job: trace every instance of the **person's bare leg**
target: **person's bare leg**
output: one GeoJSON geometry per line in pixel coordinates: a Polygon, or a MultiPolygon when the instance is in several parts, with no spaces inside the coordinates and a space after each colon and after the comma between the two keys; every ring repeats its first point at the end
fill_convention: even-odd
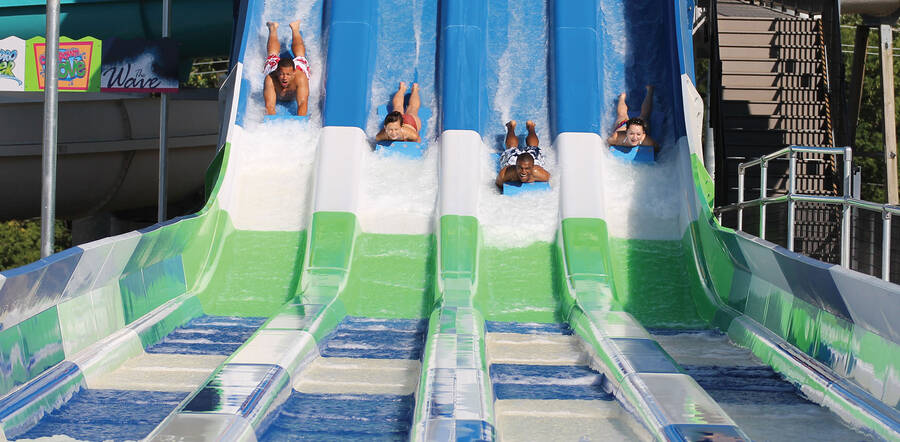
{"type": "Polygon", "coordinates": [[[506,148],[515,148],[519,146],[519,138],[515,135],[516,124],[516,120],[511,120],[506,124],[507,132],[505,140],[505,144],[506,148]]]}
{"type": "Polygon", "coordinates": [[[268,28],[269,33],[267,43],[267,55],[280,55],[280,43],[277,36],[278,23],[274,22],[267,22],[266,25],[268,28]]]}
{"type": "Polygon", "coordinates": [[[528,133],[526,140],[526,146],[536,147],[539,146],[539,141],[538,137],[536,133],[535,124],[531,119],[526,122],[526,126],[528,133]]]}
{"type": "Polygon", "coordinates": [[[628,109],[627,105],[625,101],[626,99],[626,93],[621,93],[618,98],[617,111],[617,115],[615,124],[617,125],[623,121],[628,120],[628,109]]]}
{"type": "Polygon", "coordinates": [[[648,85],[646,87],[646,95],[642,104],[641,111],[641,117],[644,121],[649,122],[650,115],[652,111],[653,104],[653,100],[654,86],[648,85]]]}
{"type": "Polygon", "coordinates": [[[406,113],[413,116],[417,124],[417,127],[421,128],[422,126],[418,113],[420,108],[420,102],[419,87],[418,83],[412,83],[410,96],[408,104],[406,109],[406,113]]]}
{"type": "Polygon", "coordinates": [[[292,31],[292,52],[294,57],[301,56],[305,56],[305,47],[302,36],[299,31],[299,25],[300,21],[298,20],[290,23],[289,26],[292,31]]]}
{"type": "Polygon", "coordinates": [[[406,113],[412,115],[417,116],[420,106],[420,102],[419,87],[418,83],[412,83],[410,96],[408,104],[406,109],[406,113]]]}
{"type": "Polygon", "coordinates": [[[392,99],[392,111],[398,111],[404,114],[404,98],[407,87],[404,82],[400,82],[397,90],[394,95],[392,99]]]}

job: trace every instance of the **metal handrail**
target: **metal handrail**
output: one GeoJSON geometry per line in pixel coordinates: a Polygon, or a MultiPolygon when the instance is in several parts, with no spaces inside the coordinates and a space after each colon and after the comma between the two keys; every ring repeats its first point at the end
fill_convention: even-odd
{"type": "Polygon", "coordinates": [[[788,249],[794,252],[794,236],[795,202],[821,203],[842,206],[841,234],[841,266],[849,269],[851,207],[882,213],[883,228],[882,249],[882,279],[888,281],[890,268],[890,232],[892,215],[900,215],[900,206],[883,204],[857,199],[850,196],[850,175],[852,159],[852,149],[848,147],[829,148],[824,147],[789,146],[764,156],[738,165],[738,202],[715,208],[714,211],[721,224],[722,214],[726,212],[737,211],[737,231],[743,231],[743,208],[760,207],[759,237],[765,240],[765,224],[766,204],[788,203],[788,249]],[[796,193],[796,159],[799,152],[838,155],[844,155],[843,196],[825,196],[801,194],[796,193]],[[771,197],[767,195],[767,173],[768,162],[786,155],[790,157],[788,194],[771,197]],[[759,165],[761,170],[760,198],[744,202],[744,181],[746,169],[759,165]]]}

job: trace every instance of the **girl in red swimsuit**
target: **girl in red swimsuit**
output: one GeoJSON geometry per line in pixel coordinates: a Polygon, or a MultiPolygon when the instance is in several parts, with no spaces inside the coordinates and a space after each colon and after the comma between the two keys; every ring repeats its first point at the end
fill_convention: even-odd
{"type": "Polygon", "coordinates": [[[393,95],[392,104],[393,111],[386,116],[384,122],[384,127],[376,136],[376,141],[409,141],[420,142],[419,130],[421,126],[421,122],[418,115],[420,105],[419,88],[417,83],[413,83],[410,96],[409,102],[404,111],[403,103],[407,87],[404,82],[400,82],[397,92],[393,95]]]}

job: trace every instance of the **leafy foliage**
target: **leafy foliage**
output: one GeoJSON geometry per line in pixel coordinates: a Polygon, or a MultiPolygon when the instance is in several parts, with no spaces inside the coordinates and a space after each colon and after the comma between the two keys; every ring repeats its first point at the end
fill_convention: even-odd
{"type": "MultiPolygon", "coordinates": [[[[884,124],[880,56],[878,50],[868,49],[866,58],[862,97],[854,148],[854,165],[861,167],[862,183],[862,199],[877,202],[886,202],[884,147],[884,124]]],[[[855,38],[855,28],[842,28],[842,44],[853,46],[855,38]]],[[[895,95],[900,89],[900,60],[894,59],[893,67],[895,95]]],[[[851,65],[854,54],[844,54],[845,71],[849,85],[851,71],[851,65]]],[[[856,25],[863,22],[858,15],[843,16],[842,23],[846,25],[856,25]]],[[[878,28],[870,30],[868,45],[877,47],[879,43],[878,28]]],[[[900,39],[894,34],[894,47],[900,47],[900,39]]],[[[900,116],[900,107],[895,107],[895,122],[900,116]]]]}
{"type": "Polygon", "coordinates": [[[228,60],[219,58],[199,58],[194,60],[188,80],[184,85],[192,88],[218,88],[223,80],[227,72],[228,64],[228,60]]]}
{"type": "MultiPolygon", "coordinates": [[[[13,220],[0,222],[0,271],[17,267],[36,261],[40,259],[40,248],[41,226],[40,219],[32,219],[28,220],[13,220]]],[[[54,252],[58,252],[71,247],[71,232],[66,222],[58,219],[55,224],[55,233],[54,252]]]]}

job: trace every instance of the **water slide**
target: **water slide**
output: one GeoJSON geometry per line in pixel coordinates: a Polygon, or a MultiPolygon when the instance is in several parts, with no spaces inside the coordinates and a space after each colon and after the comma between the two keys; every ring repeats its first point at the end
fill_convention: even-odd
{"type": "Polygon", "coordinates": [[[712,184],[703,168],[699,135],[702,106],[693,86],[690,1],[395,0],[385,1],[322,0],[306,2],[248,0],[242,8],[235,69],[222,89],[224,114],[221,149],[207,173],[209,201],[199,213],[71,249],[0,275],[0,430],[10,440],[62,435],[77,439],[226,440],[352,439],[479,440],[700,440],[717,437],[767,440],[900,438],[897,317],[897,286],[800,256],[766,242],[719,226],[710,213],[712,184]],[[299,18],[312,70],[309,120],[264,120],[261,90],[266,21],[279,21],[282,45],[289,46],[286,23],[299,18]],[[505,122],[515,119],[521,134],[528,119],[535,122],[551,178],[549,191],[502,197],[492,185],[505,122]],[[372,139],[380,124],[375,107],[387,103],[400,81],[420,83],[423,105],[433,112],[422,138],[428,149],[420,160],[372,152],[372,139]],[[647,84],[655,86],[651,132],[663,146],[655,164],[633,164],[610,155],[604,136],[613,125],[615,100],[624,90],[630,108],[639,108],[647,84]]]}

